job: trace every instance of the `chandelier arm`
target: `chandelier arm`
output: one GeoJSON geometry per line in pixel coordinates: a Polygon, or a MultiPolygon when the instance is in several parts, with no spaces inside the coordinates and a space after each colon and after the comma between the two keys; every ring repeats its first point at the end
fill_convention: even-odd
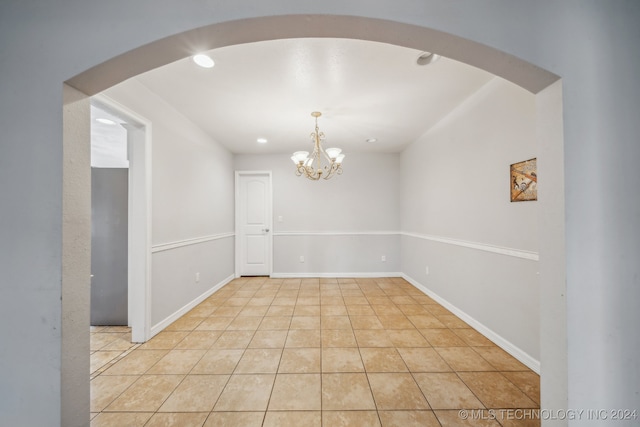
{"type": "Polygon", "coordinates": [[[306,157],[306,151],[301,158],[296,152],[293,158],[295,164],[295,159],[302,158],[305,160],[299,160],[296,164],[296,176],[305,175],[306,178],[316,181],[321,178],[328,180],[336,174],[342,174],[341,162],[337,162],[335,157],[332,159],[327,153],[321,143],[325,137],[324,133],[320,132],[318,125],[318,118],[322,113],[313,111],[311,115],[315,118],[315,132],[310,133],[310,137],[314,145],[314,149],[310,156],[306,157]]]}

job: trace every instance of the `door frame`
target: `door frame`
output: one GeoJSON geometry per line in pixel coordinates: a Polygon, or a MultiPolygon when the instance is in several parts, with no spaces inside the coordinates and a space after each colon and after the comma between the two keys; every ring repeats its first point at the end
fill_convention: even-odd
{"type": "Polygon", "coordinates": [[[241,177],[250,176],[266,176],[269,182],[269,187],[267,196],[271,211],[270,220],[268,226],[271,232],[267,234],[269,255],[268,268],[268,276],[271,277],[273,270],[273,183],[271,171],[235,171],[235,278],[241,277],[241,247],[240,204],[240,187],[239,182],[241,177]]]}
{"type": "Polygon", "coordinates": [[[152,234],[151,197],[151,149],[152,143],[151,122],[105,95],[99,94],[91,97],[90,102],[103,108],[122,118],[126,122],[125,127],[127,131],[127,153],[129,161],[128,230],[128,323],[132,330],[132,342],[141,343],[145,342],[150,338],[151,324],[151,238],[152,234]]]}

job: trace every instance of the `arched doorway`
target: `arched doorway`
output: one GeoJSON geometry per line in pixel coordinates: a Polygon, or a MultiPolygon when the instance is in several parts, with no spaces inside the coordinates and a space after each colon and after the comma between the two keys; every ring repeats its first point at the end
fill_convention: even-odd
{"type": "MultiPolygon", "coordinates": [[[[563,203],[562,180],[562,139],[560,89],[557,76],[519,59],[486,46],[453,35],[422,27],[382,20],[349,16],[308,15],[304,16],[280,16],[252,19],[223,23],[199,28],[154,42],[114,58],[71,79],[67,83],[87,95],[93,95],[128,78],[148,70],[191,55],[196,51],[242,43],[273,39],[299,37],[343,37],[377,41],[439,53],[443,55],[484,69],[511,81],[539,96],[539,144],[540,156],[549,155],[543,172],[552,180],[560,182],[546,203],[551,204],[541,211],[553,212],[542,215],[540,246],[546,257],[554,248],[554,239],[544,235],[564,230],[561,207],[563,203]]],[[[561,367],[552,362],[567,352],[561,348],[548,353],[544,349],[547,345],[543,342],[543,357],[550,357],[545,362],[544,378],[548,365],[562,390],[562,384],[566,384],[561,367]]],[[[564,265],[554,265],[547,269],[541,264],[541,285],[551,288],[560,281],[564,284],[564,265]]],[[[542,325],[544,339],[551,343],[561,341],[564,335],[562,328],[551,329],[546,323],[542,325]]],[[[67,313],[82,315],[82,308],[66,306],[63,316],[67,313]]],[[[70,411],[73,402],[63,400],[63,414],[70,411]]],[[[562,300],[555,303],[545,298],[544,303],[562,309],[562,300]]],[[[558,388],[555,384],[545,386],[543,381],[543,389],[558,388]]],[[[68,349],[63,348],[63,360],[68,349]]]]}

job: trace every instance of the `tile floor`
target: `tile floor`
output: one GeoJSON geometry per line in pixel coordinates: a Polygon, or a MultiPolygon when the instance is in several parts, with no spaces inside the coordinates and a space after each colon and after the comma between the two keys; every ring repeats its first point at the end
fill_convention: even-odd
{"type": "Polygon", "coordinates": [[[149,426],[206,426],[424,426],[539,426],[532,409],[539,408],[539,376],[401,278],[368,279],[273,279],[260,277],[235,279],[145,344],[130,344],[130,330],[122,327],[91,327],[91,426],[149,426]]]}

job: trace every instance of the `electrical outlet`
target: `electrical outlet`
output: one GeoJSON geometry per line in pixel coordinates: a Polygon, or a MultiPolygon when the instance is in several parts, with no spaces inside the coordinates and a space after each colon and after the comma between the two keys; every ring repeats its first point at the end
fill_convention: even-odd
{"type": "Polygon", "coordinates": [[[384,255],[381,256],[381,261],[384,262],[386,262],[386,256],[384,255]]]}
{"type": "Polygon", "coordinates": [[[427,266],[426,265],[425,270],[426,275],[429,275],[429,267],[427,266]]]}
{"type": "Polygon", "coordinates": [[[302,263],[306,262],[305,261],[305,257],[304,256],[300,256],[299,258],[299,262],[302,263]]]}
{"type": "Polygon", "coordinates": [[[195,274],[195,281],[197,284],[200,280],[200,274],[201,273],[197,272],[195,274]]]}
{"type": "Polygon", "coordinates": [[[283,222],[283,216],[278,216],[278,222],[283,222]]]}

